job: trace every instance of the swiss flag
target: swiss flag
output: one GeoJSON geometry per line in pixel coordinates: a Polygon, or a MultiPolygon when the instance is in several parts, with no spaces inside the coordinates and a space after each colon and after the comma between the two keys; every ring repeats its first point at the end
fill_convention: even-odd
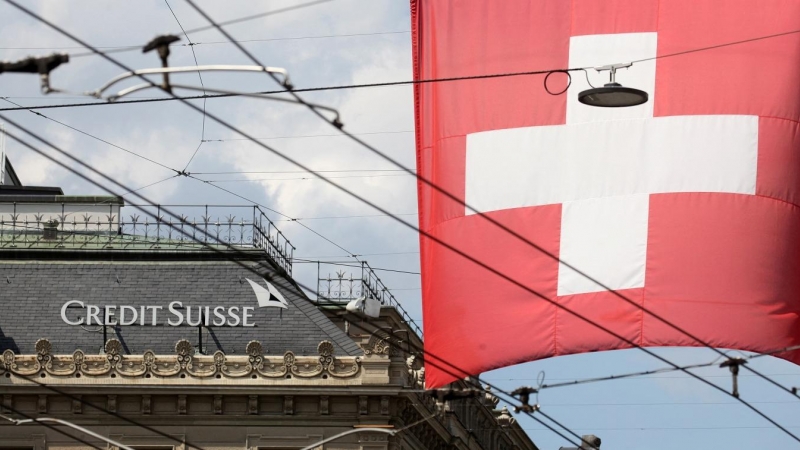
{"type": "MultiPolygon", "coordinates": [[[[533,248],[421,182],[418,187],[421,229],[554,301],[643,346],[695,346],[699,343],[643,312],[642,306],[716,347],[765,352],[800,343],[800,33],[683,54],[676,53],[800,29],[800,2],[793,0],[605,0],[533,0],[465,1],[411,0],[415,79],[427,79],[596,66],[635,61],[632,67],[617,71],[617,82],[649,92],[650,102],[640,106],[615,109],[595,108],[577,103],[577,93],[590,87],[583,72],[572,72],[572,86],[560,97],[547,94],[541,75],[418,84],[415,90],[418,174],[532,241],[551,255],[533,248]],[[603,285],[634,301],[627,304],[603,285]]],[[[429,355],[426,382],[434,388],[466,375],[550,356],[629,347],[625,343],[423,236],[421,246],[425,347],[429,355]]],[[[550,91],[565,89],[568,77],[558,72],[547,81],[550,91]]],[[[588,70],[589,81],[596,86],[608,82],[608,74],[588,70]]],[[[800,363],[800,352],[778,355],[800,363]]]]}

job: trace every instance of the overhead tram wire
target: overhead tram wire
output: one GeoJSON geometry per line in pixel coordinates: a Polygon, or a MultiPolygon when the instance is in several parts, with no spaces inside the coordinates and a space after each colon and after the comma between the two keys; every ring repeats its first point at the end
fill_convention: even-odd
{"type": "MultiPolygon", "coordinates": [[[[227,25],[239,23],[298,10],[334,1],[335,0],[317,0],[301,4],[277,9],[265,12],[242,17],[221,22],[222,24],[227,25]]],[[[139,50],[141,46],[138,45],[134,46],[114,46],[96,47],[106,49],[105,53],[115,53],[139,50]]],[[[59,48],[49,47],[2,47],[1,49],[43,50],[66,49],[84,49],[84,46],[76,47],[63,47],[59,48]]],[[[191,34],[215,28],[212,26],[204,26],[192,29],[185,30],[185,34],[191,34]]],[[[95,52],[84,52],[86,53],[70,54],[71,58],[90,56],[96,56],[95,52]]],[[[288,38],[292,40],[297,38],[288,38]]]]}
{"type": "MultiPolygon", "coordinates": [[[[199,69],[199,65],[194,48],[196,44],[192,42],[174,11],[171,7],[168,0],[164,0],[166,5],[177,23],[182,32],[187,40],[190,49],[196,66],[199,70],[197,72],[203,95],[207,95],[201,73],[199,69]]],[[[203,112],[201,128],[201,136],[199,144],[183,169],[185,173],[192,161],[205,141],[206,103],[208,99],[203,99],[203,112]]]]}
{"type": "MultiPolygon", "coordinates": [[[[399,30],[397,31],[386,31],[355,33],[301,36],[293,36],[269,38],[236,40],[240,43],[267,42],[282,41],[305,40],[351,37],[362,37],[387,35],[408,34],[412,32],[409,30],[399,30]]],[[[103,49],[106,54],[132,51],[139,50],[140,46],[128,45],[130,46],[96,46],[94,48],[103,49]]],[[[191,41],[187,44],[182,44],[174,43],[169,45],[170,48],[209,45],[232,44],[229,41],[191,41]]],[[[60,50],[79,49],[85,47],[0,47],[0,50],[60,50]]],[[[70,57],[78,57],[94,55],[94,53],[71,54],[70,57]]],[[[182,33],[187,33],[190,31],[184,32],[182,29],[182,33]]]]}
{"type": "Polygon", "coordinates": [[[34,111],[5,98],[0,97],[4,101],[11,104],[16,105],[22,109],[27,110],[31,113],[48,120],[63,126],[103,143],[141,159],[176,173],[180,173],[178,170],[140,154],[124,148],[118,145],[112,143],[106,140],[72,126],[36,111],[34,111]]]}
{"type": "MultiPolygon", "coordinates": [[[[532,71],[500,73],[479,75],[390,82],[345,85],[305,88],[295,88],[291,92],[309,92],[376,87],[385,87],[469,80],[499,78],[535,75],[545,75],[557,72],[567,73],[577,71],[587,71],[591,67],[578,68],[555,69],[532,71]]],[[[0,111],[8,111],[24,109],[40,109],[93,106],[153,102],[202,99],[207,98],[219,98],[243,96],[244,94],[210,94],[191,96],[138,99],[134,100],[122,100],[114,102],[93,102],[52,105],[41,105],[18,108],[2,108],[0,111]]],[[[792,30],[786,32],[762,36],[744,40],[734,41],[716,45],[703,47],[637,60],[630,61],[634,63],[643,62],[705,51],[752,42],[800,33],[800,30],[792,30]]],[[[265,95],[287,93],[286,89],[248,93],[245,95],[265,95]]],[[[102,53],[98,51],[85,53],[87,55],[98,55],[102,53]]],[[[210,29],[216,27],[212,25],[202,29],[210,29]]],[[[140,49],[139,45],[130,49],[140,49]]],[[[112,53],[112,50],[101,54],[112,53]]],[[[227,22],[222,22],[218,25],[223,25],[227,22]]],[[[89,48],[87,45],[80,48],[89,48]]]]}
{"type": "MultiPolygon", "coordinates": [[[[417,231],[440,245],[469,260],[481,267],[520,287],[547,302],[600,329],[622,341],[670,365],[677,366],[664,358],[603,326],[593,322],[586,317],[562,305],[531,289],[526,286],[456,248],[406,222],[399,218],[395,217],[397,221],[417,231]]],[[[9,3],[69,38],[102,56],[108,61],[129,72],[132,70],[120,62],[92,47],[76,37],[17,3],[13,0],[4,0],[9,3]]],[[[386,210],[349,190],[330,181],[325,180],[332,186],[385,214],[390,214],[386,210]]],[[[765,414],[742,399],[736,398],[743,404],[799,442],[799,438],[765,414]]],[[[303,169],[311,171],[302,164],[262,143],[258,142],[260,146],[287,161],[303,169]]],[[[249,135],[233,126],[219,117],[209,114],[210,118],[225,127],[249,139],[249,135]]],[[[690,372],[685,372],[691,376],[728,395],[732,395],[723,389],[690,372]]],[[[183,103],[199,112],[199,108],[183,99],[183,103]]],[[[153,86],[157,86],[145,77],[139,77],[153,86]]],[[[770,380],[774,385],[781,386],[776,381],[770,380]]],[[[418,176],[418,180],[430,182],[418,176]]],[[[314,174],[320,178],[326,178],[321,175],[314,174]]],[[[708,347],[719,353],[720,350],[708,347]]],[[[627,299],[622,295],[621,299],[627,299]]],[[[440,190],[438,186],[432,185],[440,190]]]]}
{"type": "MultiPolygon", "coordinates": [[[[586,68],[573,68],[571,69],[557,69],[502,73],[467,76],[386,82],[328,86],[305,88],[294,88],[291,92],[284,89],[246,93],[235,93],[182,96],[173,95],[169,97],[151,98],[144,98],[132,100],[119,100],[112,102],[103,101],[49,105],[41,105],[12,108],[0,108],[0,112],[33,109],[50,109],[95,106],[104,106],[143,103],[224,98],[239,97],[253,95],[263,95],[310,92],[315,92],[352,89],[402,86],[448,82],[514,77],[537,75],[544,75],[555,72],[576,71],[582,71],[586,68]]],[[[257,141],[259,138],[251,138],[247,141],[257,141]]]]}
{"type": "MultiPolygon", "coordinates": [[[[648,376],[655,374],[667,373],[692,369],[711,367],[718,365],[720,357],[718,357],[714,360],[709,362],[682,366],[677,368],[673,367],[667,367],[643,371],[618,374],[602,377],[593,377],[560,382],[558,383],[547,383],[537,386],[539,390],[579,385],[598,382],[625,379],[648,376]]],[[[747,361],[761,357],[800,349],[800,346],[790,346],[762,353],[753,354],[743,358],[747,361]]],[[[532,379],[519,378],[517,379],[505,379],[502,381],[515,381],[534,380],[532,379]]],[[[732,375],[721,375],[717,376],[728,378],[732,375]]],[[[705,375],[705,377],[714,377],[709,375],[705,375]]],[[[497,379],[493,381],[501,381],[497,379]]]]}
{"type": "MultiPolygon", "coordinates": [[[[9,419],[3,414],[6,410],[30,420],[70,439],[85,445],[96,450],[107,450],[98,446],[91,443],[79,436],[71,434],[47,422],[41,421],[42,422],[37,421],[35,417],[28,415],[21,411],[9,405],[4,404],[0,406],[0,420],[4,419],[8,421],[9,419]]],[[[19,426],[11,423],[5,426],[19,426]]],[[[4,426],[0,426],[0,430],[2,430],[4,426]]]]}
{"type": "MultiPolygon", "coordinates": [[[[198,450],[204,449],[188,441],[182,440],[136,421],[114,411],[110,411],[78,397],[69,394],[45,383],[40,382],[34,378],[17,374],[13,375],[22,378],[56,393],[113,416],[139,427],[198,450]]],[[[82,174],[75,169],[57,160],[22,140],[13,134],[9,133],[9,137],[35,152],[68,170],[87,181],[105,190],[108,188],[82,174]]],[[[115,181],[106,175],[67,153],[21,127],[15,124],[13,125],[62,153],[106,179],[119,186],[125,188],[121,183],[115,181]]],[[[424,355],[439,359],[417,346],[413,346],[415,350],[421,352],[417,356],[422,357],[426,363],[454,376],[459,376],[424,355]]],[[[505,401],[513,406],[518,400],[500,388],[489,383],[488,386],[493,389],[492,393],[499,397],[498,393],[506,396],[505,401]]],[[[220,250],[206,244],[184,230],[176,227],[171,224],[166,224],[214,252],[221,252],[220,250]]],[[[558,431],[531,414],[526,412],[533,419],[574,445],[579,445],[568,438],[558,431]]],[[[230,261],[259,276],[265,276],[252,267],[230,257],[230,261]]],[[[351,327],[373,334],[382,330],[376,327],[371,330],[365,328],[357,323],[351,323],[351,327]]],[[[386,343],[403,351],[409,351],[391,341],[391,337],[386,335],[386,343]]],[[[162,208],[161,212],[177,217],[166,208],[162,208]]],[[[312,289],[293,280],[301,288],[310,290],[312,289]]],[[[148,210],[140,209],[143,213],[155,217],[148,210]]],[[[150,202],[140,195],[136,195],[145,201],[150,202]]],[[[479,385],[480,389],[486,393],[486,389],[479,385]]],[[[413,345],[408,342],[409,348],[413,345]]]]}
{"type": "MultiPolygon", "coordinates": [[[[234,171],[212,172],[192,172],[192,174],[199,175],[221,175],[244,174],[295,174],[308,173],[307,171],[299,170],[286,170],[282,171],[234,171]]],[[[400,169],[344,169],[338,170],[330,169],[328,170],[314,170],[319,173],[342,173],[383,172],[405,172],[400,169]]]]}
{"type": "MultiPolygon", "coordinates": [[[[421,234],[423,234],[454,252],[489,271],[535,295],[563,310],[611,335],[633,347],[635,347],[648,354],[672,366],[677,367],[677,365],[645,348],[638,346],[635,342],[631,341],[607,328],[570,309],[551,300],[539,293],[529,288],[525,285],[517,281],[455,248],[446,243],[440,241],[435,237],[424,232],[397,217],[391,216],[397,221],[416,230],[421,234]]],[[[734,396],[740,402],[782,431],[800,442],[800,439],[774,420],[744,400],[734,396]]],[[[377,205],[340,186],[336,185],[334,182],[328,181],[329,184],[337,187],[344,192],[385,214],[390,214],[377,205]]],[[[686,370],[683,371],[689,375],[728,395],[733,396],[732,394],[708,381],[686,370]]],[[[434,365],[430,358],[433,357],[442,361],[454,368],[463,375],[469,373],[442,359],[437,357],[429,352],[424,352],[431,357],[425,359],[426,363],[434,365]]],[[[5,120],[41,141],[54,148],[58,148],[43,140],[12,121],[5,120]]],[[[208,115],[214,120],[224,125],[241,134],[246,136],[247,135],[213,115],[208,115]]],[[[298,165],[300,168],[308,169],[293,161],[287,156],[277,153],[283,158],[298,165]]],[[[23,141],[20,141],[10,134],[8,135],[27,146],[23,141]]],[[[97,171],[84,163],[83,165],[95,171],[97,171]]],[[[269,149],[264,143],[258,143],[262,146],[269,149]]],[[[189,104],[193,109],[198,110],[194,105],[189,104]]],[[[77,158],[68,155],[74,160],[77,158]]],[[[453,371],[442,370],[448,373],[453,371]]],[[[42,155],[48,158],[48,155],[44,154],[42,155]]],[[[108,179],[116,184],[116,181],[108,179]]],[[[11,0],[6,1],[13,4],[11,0]]],[[[506,391],[499,390],[501,393],[506,391]]],[[[58,31],[60,29],[54,26],[58,31]]],[[[324,178],[320,174],[319,177],[324,178]]],[[[313,292],[313,288],[309,291],[313,292]]],[[[295,281],[300,287],[300,284],[295,281]]],[[[533,418],[538,421],[538,418],[533,418]]]]}
{"type": "MultiPolygon", "coordinates": [[[[468,209],[473,213],[489,223],[553,260],[574,271],[585,279],[594,283],[621,300],[638,309],[696,342],[723,356],[723,352],[686,330],[615,290],[560,258],[551,252],[526,238],[519,233],[468,204],[462,199],[401,164],[399,161],[346,131],[341,125],[327,118],[312,105],[304,101],[295,91],[284,90],[302,104],[308,107],[310,111],[336,130],[393,165],[415,176],[417,180],[468,209]]],[[[184,0],[190,5],[255,64],[263,67],[260,61],[250,52],[242,46],[234,41],[233,37],[191,0],[184,0]]],[[[702,48],[694,51],[708,50],[760,40],[800,33],[800,29],[786,32],[702,48]]],[[[777,387],[797,397],[796,393],[772,379],[745,365],[745,369],[761,377],[777,387]]],[[[546,82],[548,77],[556,72],[563,72],[569,76],[570,71],[583,70],[585,73],[587,68],[579,68],[556,71],[549,71],[544,80],[544,88],[551,95],[562,95],[566,90],[556,94],[551,93],[547,88],[546,82]]],[[[264,72],[271,78],[281,86],[281,81],[272,73],[264,72]]],[[[690,53],[690,50],[662,56],[667,57],[690,53]]],[[[650,60],[659,59],[660,55],[647,59],[650,60]]]]}
{"type": "MultiPolygon", "coordinates": [[[[170,167],[158,162],[91,134],[45,115],[36,111],[30,111],[30,112],[43,118],[54,122],[125,152],[172,171],[179,175],[201,182],[235,196],[248,202],[259,206],[282,217],[284,217],[289,221],[298,222],[302,227],[347,253],[345,256],[351,257],[352,253],[330,239],[305,224],[286,214],[255,201],[242,196],[232,191],[217,185],[212,182],[196,177],[191,174],[170,167]]],[[[164,179],[153,184],[157,184],[173,178],[175,176],[164,179]]],[[[7,99],[3,98],[6,102],[17,105],[17,104],[7,99]]],[[[143,189],[152,186],[151,184],[138,189],[143,189]]],[[[127,195],[137,190],[130,191],[122,195],[127,195]]],[[[203,112],[205,116],[205,110],[203,112]]]]}
{"type": "MultiPolygon", "coordinates": [[[[293,139],[309,138],[330,137],[346,137],[339,133],[334,134],[327,134],[305,135],[283,136],[252,138],[255,140],[270,140],[293,139]]],[[[395,131],[364,132],[360,133],[350,133],[356,135],[373,135],[396,134],[403,134],[414,133],[414,130],[399,130],[395,131]]],[[[232,138],[228,139],[207,139],[206,142],[222,142],[245,141],[250,141],[249,139],[239,138],[232,138]]]]}
{"type": "MultiPolygon", "coordinates": [[[[291,181],[314,180],[319,180],[315,177],[294,177],[292,178],[257,178],[235,179],[228,179],[208,180],[208,182],[219,183],[244,182],[280,181],[291,181]]],[[[408,174],[374,174],[372,175],[354,175],[332,176],[327,177],[330,179],[353,179],[376,178],[406,178],[408,174]]]]}
{"type": "MultiPolygon", "coordinates": [[[[344,263],[338,262],[330,262],[314,260],[296,259],[296,258],[291,261],[294,263],[313,263],[327,265],[341,266],[344,267],[359,268],[362,266],[353,265],[348,262],[344,263]]],[[[396,269],[383,268],[373,267],[369,267],[374,271],[381,271],[398,273],[414,275],[420,275],[420,272],[408,271],[396,269]]]]}

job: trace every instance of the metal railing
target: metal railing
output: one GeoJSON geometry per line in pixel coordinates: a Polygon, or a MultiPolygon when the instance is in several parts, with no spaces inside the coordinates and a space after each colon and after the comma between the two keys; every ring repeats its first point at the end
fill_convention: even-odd
{"type": "Polygon", "coordinates": [[[401,316],[403,322],[421,338],[423,334],[421,329],[384,284],[366,261],[361,261],[361,277],[354,277],[352,273],[348,276],[342,271],[337,271],[334,277],[329,274],[327,277],[322,276],[320,266],[318,262],[318,273],[317,300],[323,300],[341,302],[347,302],[360,298],[371,298],[379,301],[381,305],[394,307],[401,316]]]}
{"type": "Polygon", "coordinates": [[[291,275],[294,248],[259,206],[199,205],[133,205],[151,212],[153,217],[140,213],[127,215],[121,214],[119,205],[60,203],[14,203],[0,205],[0,248],[102,248],[166,250],[199,249],[210,246],[219,247],[249,247],[263,250],[267,256],[291,275]],[[163,208],[180,215],[178,218],[164,217],[163,208]]]}

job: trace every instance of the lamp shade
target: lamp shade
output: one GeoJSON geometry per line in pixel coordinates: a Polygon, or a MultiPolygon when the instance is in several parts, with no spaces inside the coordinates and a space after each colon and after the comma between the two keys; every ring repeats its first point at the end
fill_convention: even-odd
{"type": "Polygon", "coordinates": [[[591,106],[602,107],[626,107],[639,105],[647,102],[649,98],[647,92],[632,88],[624,87],[617,83],[607,83],[604,87],[585,90],[579,93],[578,98],[581,103],[591,106]]]}

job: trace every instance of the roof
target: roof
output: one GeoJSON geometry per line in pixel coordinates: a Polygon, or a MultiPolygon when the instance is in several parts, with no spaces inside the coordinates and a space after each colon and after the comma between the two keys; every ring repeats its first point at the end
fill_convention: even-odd
{"type": "MultiPolygon", "coordinates": [[[[266,282],[244,267],[229,261],[143,258],[115,261],[77,259],[35,260],[6,260],[0,262],[0,350],[10,349],[19,354],[35,353],[34,343],[41,338],[48,338],[53,346],[53,354],[70,354],[79,349],[88,354],[98,353],[103,345],[102,326],[70,325],[64,322],[60,313],[66,303],[72,300],[81,301],[85,308],[74,302],[64,313],[73,322],[86,317],[87,305],[97,305],[101,310],[108,305],[116,305],[117,321],[120,306],[125,305],[140,311],[147,306],[161,307],[157,314],[158,326],[151,326],[149,310],[145,310],[147,323],[124,326],[107,326],[107,337],[121,340],[126,354],[141,354],[148,349],[158,353],[173,353],[176,341],[187,338],[196,348],[199,339],[197,326],[168,326],[167,319],[176,317],[167,309],[171,302],[180,301],[185,309],[179,311],[185,315],[189,305],[195,321],[198,309],[207,307],[212,321],[214,307],[223,307],[223,312],[233,307],[240,316],[243,307],[253,307],[251,320],[255,327],[229,326],[211,326],[203,328],[203,346],[207,355],[219,350],[227,354],[243,354],[249,341],[258,339],[264,347],[264,354],[278,355],[290,350],[299,355],[315,355],[318,343],[326,340],[333,343],[337,355],[361,355],[363,350],[311,303],[290,279],[270,268],[266,276],[288,302],[288,308],[260,307],[248,279],[266,288],[266,282]]],[[[248,266],[256,265],[253,261],[241,261],[248,266]]]]}
{"type": "Polygon", "coordinates": [[[63,195],[63,190],[59,187],[26,186],[10,185],[0,185],[0,198],[4,203],[17,202],[46,202],[51,203],[56,202],[56,198],[63,195]]]}
{"type": "Polygon", "coordinates": [[[4,181],[6,185],[9,185],[21,187],[22,184],[17,175],[7,155],[6,154],[5,161],[5,175],[6,179],[4,181]]]}

